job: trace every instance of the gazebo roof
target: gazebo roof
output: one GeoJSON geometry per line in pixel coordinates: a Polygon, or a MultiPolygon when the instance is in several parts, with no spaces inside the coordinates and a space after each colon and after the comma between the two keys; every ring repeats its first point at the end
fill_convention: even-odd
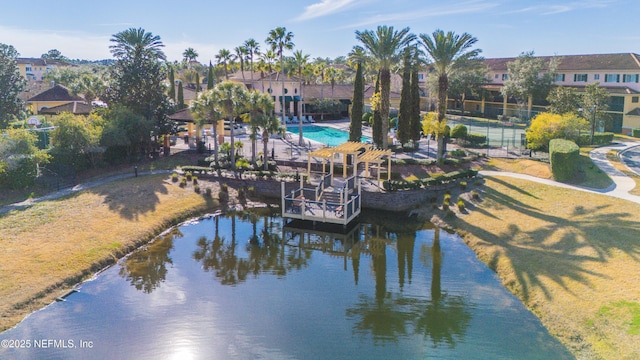
{"type": "Polygon", "coordinates": [[[382,162],[384,157],[393,155],[391,150],[370,150],[361,155],[358,160],[361,162],[366,162],[373,163],[371,162],[380,163],[382,162]]]}
{"type": "Polygon", "coordinates": [[[332,157],[335,153],[348,154],[359,154],[365,152],[365,153],[371,149],[371,146],[372,145],[358,142],[346,142],[334,147],[328,147],[316,150],[308,154],[311,157],[328,158],[332,157]]]}

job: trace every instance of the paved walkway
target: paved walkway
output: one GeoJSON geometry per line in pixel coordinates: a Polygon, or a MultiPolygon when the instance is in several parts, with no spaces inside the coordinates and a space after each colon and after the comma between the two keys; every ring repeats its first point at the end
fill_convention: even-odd
{"type": "Polygon", "coordinates": [[[616,150],[621,151],[621,157],[627,166],[635,172],[639,173],[631,167],[636,165],[628,161],[636,162],[635,164],[640,164],[640,143],[636,142],[627,142],[625,143],[619,143],[594,149],[589,154],[593,162],[612,179],[613,184],[605,189],[594,189],[566,184],[549,179],[544,179],[524,174],[495,171],[481,171],[480,174],[487,176],[504,176],[522,179],[564,188],[569,188],[592,193],[596,193],[636,202],[640,204],[640,196],[628,194],[636,185],[635,181],[618,170],[606,159],[606,155],[609,150],[616,150]]]}

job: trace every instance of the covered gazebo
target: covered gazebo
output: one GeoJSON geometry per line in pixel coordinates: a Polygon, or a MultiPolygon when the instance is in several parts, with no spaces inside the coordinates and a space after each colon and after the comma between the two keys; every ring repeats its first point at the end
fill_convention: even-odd
{"type": "MultiPolygon", "coordinates": [[[[326,173],[326,160],[329,159],[330,167],[329,173],[333,176],[334,172],[334,165],[336,154],[342,154],[343,170],[343,177],[347,178],[347,159],[350,154],[353,160],[353,175],[356,175],[359,162],[365,162],[365,176],[369,176],[369,163],[375,163],[379,167],[384,162],[384,158],[387,157],[388,165],[388,179],[390,179],[391,169],[391,150],[376,150],[372,149],[372,145],[358,142],[346,142],[335,147],[328,147],[316,150],[308,154],[308,176],[310,179],[311,173],[311,158],[318,158],[322,159],[323,173],[326,173]]],[[[380,171],[378,171],[378,182],[380,179],[380,171]]]]}

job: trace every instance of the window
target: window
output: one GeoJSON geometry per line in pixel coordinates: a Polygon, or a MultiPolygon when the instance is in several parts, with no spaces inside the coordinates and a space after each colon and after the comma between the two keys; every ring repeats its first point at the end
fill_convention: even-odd
{"type": "Polygon", "coordinates": [[[574,82],[587,82],[588,76],[587,78],[587,74],[574,74],[574,82]]]}
{"type": "Polygon", "coordinates": [[[638,103],[639,101],[639,97],[637,96],[633,96],[631,100],[633,104],[634,103],[638,103]]]}
{"type": "Polygon", "coordinates": [[[493,78],[498,79],[499,78],[499,74],[495,74],[495,77],[493,78]]]}
{"type": "Polygon", "coordinates": [[[605,74],[605,78],[604,82],[620,82],[620,75],[618,74],[605,74]]]}
{"type": "Polygon", "coordinates": [[[599,80],[600,79],[599,74],[594,74],[594,80],[599,80]]]}
{"type": "Polygon", "coordinates": [[[555,81],[558,82],[564,82],[565,80],[565,74],[556,74],[555,81]]]}
{"type": "Polygon", "coordinates": [[[26,66],[25,71],[28,73],[32,72],[31,71],[31,66],[26,66]]]}
{"type": "Polygon", "coordinates": [[[508,80],[508,74],[502,74],[502,80],[504,81],[508,80]]]}
{"type": "Polygon", "coordinates": [[[424,81],[424,74],[420,73],[418,75],[418,80],[420,81],[424,81]]]}
{"type": "Polygon", "coordinates": [[[623,82],[633,82],[638,83],[639,77],[639,75],[637,74],[624,74],[623,77],[623,82]]]}

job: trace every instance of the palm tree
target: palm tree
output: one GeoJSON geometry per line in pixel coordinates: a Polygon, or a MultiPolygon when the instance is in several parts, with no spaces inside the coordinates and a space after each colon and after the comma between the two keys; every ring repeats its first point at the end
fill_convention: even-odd
{"type": "Polygon", "coordinates": [[[240,64],[240,69],[243,81],[243,85],[245,83],[244,64],[246,60],[246,56],[248,55],[248,50],[243,46],[239,46],[234,48],[235,56],[236,60],[238,60],[240,64]]]}
{"type": "MultiPolygon", "coordinates": [[[[285,102],[284,79],[284,70],[283,53],[285,49],[289,50],[293,49],[294,45],[292,41],[294,34],[291,32],[287,32],[286,27],[278,27],[271,30],[265,42],[270,45],[272,50],[276,52],[280,59],[280,66],[282,90],[281,95],[282,105],[281,109],[282,123],[285,123],[285,102]]],[[[304,145],[304,142],[300,128],[299,145],[304,145]]]]}
{"type": "Polygon", "coordinates": [[[221,102],[223,105],[224,113],[229,117],[230,131],[230,143],[231,147],[230,152],[230,160],[232,169],[235,169],[235,155],[234,130],[235,118],[240,115],[245,111],[247,94],[245,85],[227,81],[226,81],[217,85],[216,89],[219,93],[221,102]]]}
{"type": "Polygon", "coordinates": [[[308,60],[309,62],[310,55],[306,54],[303,55],[302,50],[298,50],[293,53],[292,61],[294,68],[295,66],[297,76],[300,78],[304,77],[303,76],[303,70],[308,64],[308,60]]]}
{"type": "Polygon", "coordinates": [[[367,30],[361,32],[356,30],[356,37],[370,53],[375,60],[377,64],[379,72],[381,89],[381,96],[380,111],[382,119],[382,146],[385,150],[388,146],[388,137],[390,98],[390,69],[393,64],[397,62],[398,55],[402,49],[415,39],[415,35],[411,34],[408,27],[396,32],[392,26],[378,26],[377,31],[367,30]]]}
{"type": "Polygon", "coordinates": [[[215,167],[219,169],[218,154],[218,147],[217,134],[218,122],[222,117],[221,101],[220,96],[221,95],[215,88],[206,90],[198,94],[195,100],[190,105],[190,110],[199,128],[205,123],[211,123],[213,128],[214,146],[214,151],[215,167]]]}
{"type": "Polygon", "coordinates": [[[247,40],[246,40],[243,45],[246,49],[248,53],[249,56],[251,76],[251,85],[253,89],[253,75],[254,67],[253,69],[254,55],[259,55],[259,44],[255,39],[251,38],[247,40]]]}
{"type": "Polygon", "coordinates": [[[194,60],[199,56],[198,54],[193,48],[189,47],[182,53],[185,62],[190,66],[190,62],[194,60]]]}
{"type": "Polygon", "coordinates": [[[228,80],[228,65],[230,64],[232,60],[232,56],[231,52],[227,49],[221,49],[217,55],[215,55],[218,65],[223,65],[224,70],[225,74],[225,79],[228,80]]]}
{"type": "Polygon", "coordinates": [[[111,52],[114,57],[119,58],[143,59],[166,60],[165,55],[161,49],[164,45],[159,37],[147,32],[141,28],[130,28],[112,36],[110,41],[116,43],[109,47],[111,52]]]}
{"type": "MultiPolygon", "coordinates": [[[[465,32],[461,35],[456,35],[454,32],[450,31],[445,34],[442,30],[438,29],[430,36],[426,34],[420,34],[421,43],[424,47],[428,56],[431,58],[435,71],[438,77],[438,119],[439,129],[444,127],[446,123],[445,115],[447,103],[448,77],[470,61],[478,57],[481,51],[480,49],[471,49],[478,39],[465,32]]],[[[444,135],[442,131],[438,131],[437,138],[438,147],[437,152],[437,158],[438,164],[442,162],[444,151],[444,135]]]]}
{"type": "Polygon", "coordinates": [[[248,92],[247,99],[247,107],[249,112],[243,116],[244,122],[248,122],[251,130],[250,136],[252,148],[251,150],[252,154],[252,162],[255,163],[256,159],[256,147],[258,131],[260,127],[260,123],[259,119],[260,113],[263,109],[263,107],[261,103],[264,96],[268,96],[270,100],[271,99],[270,95],[254,90],[248,92]]]}

